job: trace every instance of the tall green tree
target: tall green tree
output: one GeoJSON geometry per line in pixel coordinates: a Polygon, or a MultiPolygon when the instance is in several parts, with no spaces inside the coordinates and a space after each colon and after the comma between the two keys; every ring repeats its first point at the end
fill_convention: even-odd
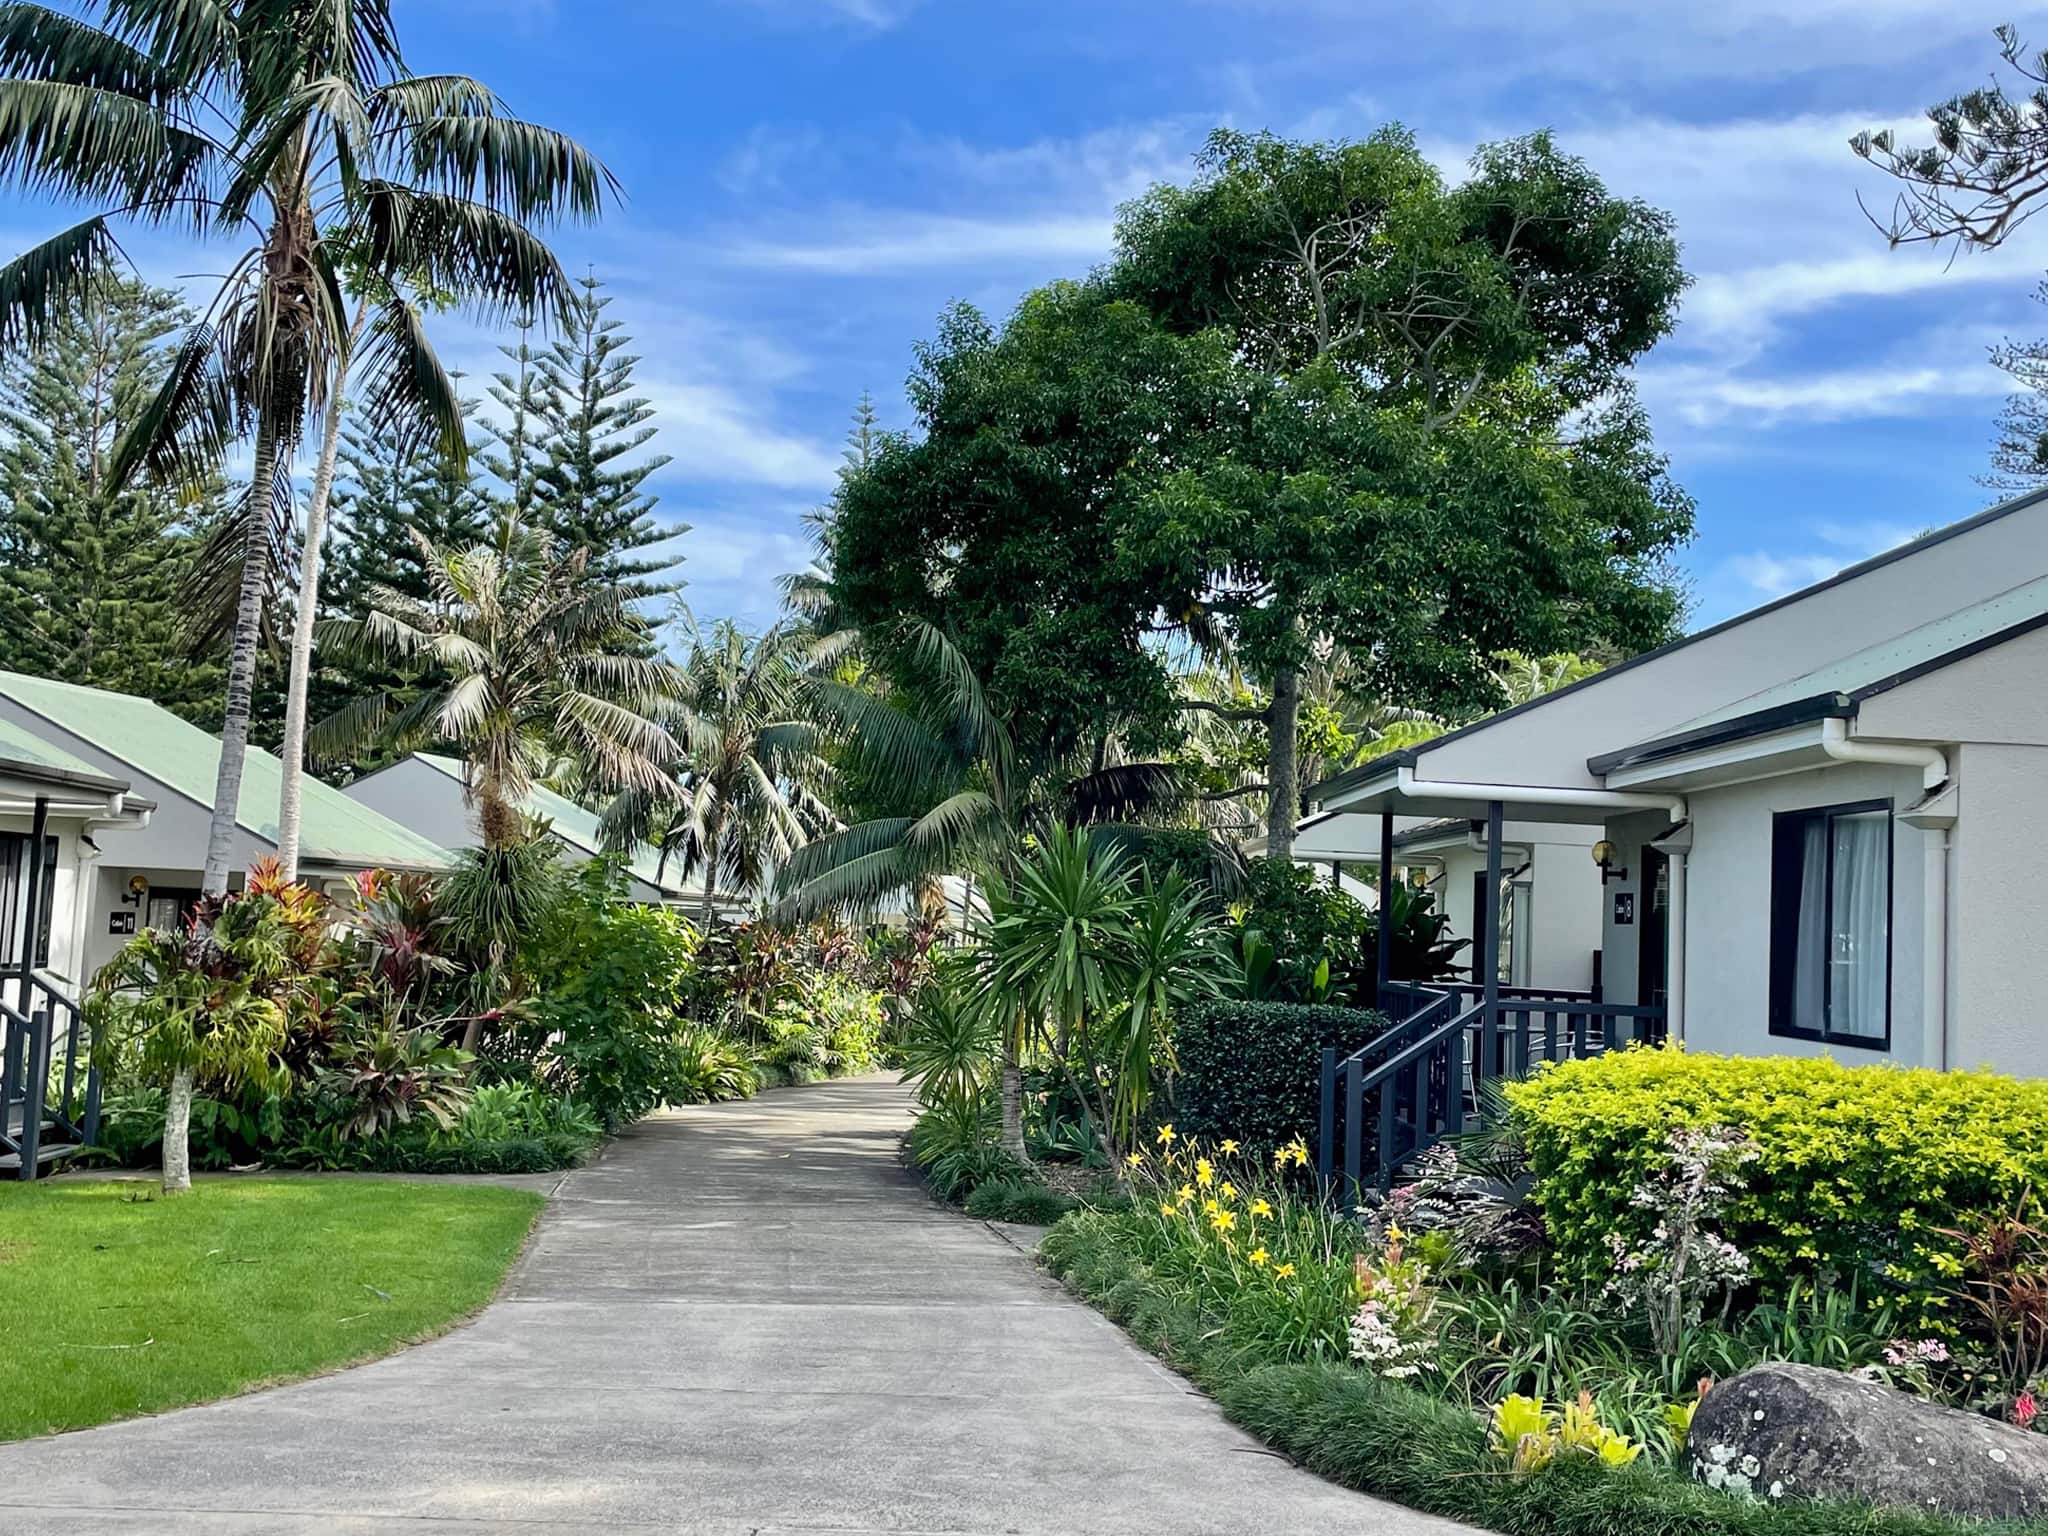
{"type": "Polygon", "coordinates": [[[197,722],[218,722],[220,669],[184,656],[177,598],[205,523],[220,512],[219,486],[196,507],[150,487],[116,487],[109,471],[116,446],[150,402],[167,364],[163,343],[191,321],[176,293],[112,278],[57,317],[34,352],[0,358],[0,667],[151,697],[197,722]]]}
{"type": "Polygon", "coordinates": [[[139,468],[168,483],[204,484],[236,441],[253,442],[253,469],[239,517],[224,522],[204,567],[214,626],[231,636],[222,746],[203,888],[225,891],[248,732],[258,633],[289,515],[292,465],[309,427],[348,374],[373,413],[416,423],[454,455],[463,453],[459,405],[405,290],[414,283],[497,307],[559,310],[569,298],[566,277],[528,221],[598,214],[609,187],[604,169],[565,137],[507,116],[487,89],[461,76],[414,77],[405,67],[386,0],[344,0],[312,8],[296,0],[100,0],[86,20],[25,3],[0,7],[0,173],[24,189],[101,209],[0,267],[0,348],[33,344],[117,263],[116,224],[168,227],[220,239],[249,239],[114,464],[117,483],[139,468]],[[350,286],[374,299],[359,342],[344,294],[350,286]]]}
{"type": "Polygon", "coordinates": [[[546,439],[550,402],[550,377],[546,368],[545,348],[536,345],[539,320],[528,312],[513,319],[516,341],[498,347],[507,366],[494,374],[487,393],[502,415],[500,419],[485,418],[480,427],[492,446],[480,457],[485,468],[497,482],[509,516],[500,526],[537,526],[540,475],[547,462],[546,439]]]}
{"type": "Polygon", "coordinates": [[[1175,694],[1165,656],[1152,642],[1160,596],[1155,574],[1119,557],[1118,520],[1134,465],[1176,459],[1229,404],[1237,385],[1227,343],[1217,337],[1184,340],[1165,331],[1139,305],[1109,301],[1097,286],[1058,284],[1029,294],[1000,330],[965,305],[944,315],[936,340],[922,347],[909,391],[919,427],[915,436],[876,436],[858,421],[855,452],[823,527],[826,606],[840,626],[881,629],[910,615],[952,636],[1019,746],[1052,762],[1074,754],[1106,766],[1115,738],[1146,752],[1177,735],[1175,694]]]}
{"type": "Polygon", "coordinates": [[[606,314],[611,302],[597,277],[585,276],[571,301],[563,331],[543,357],[546,461],[536,469],[540,515],[565,547],[590,549],[594,569],[602,578],[629,583],[643,598],[672,592],[676,583],[658,579],[674,571],[675,561],[649,551],[688,531],[685,527],[660,527],[653,518],[656,500],[645,483],[671,460],[665,454],[632,459],[656,434],[651,403],[635,394],[634,371],[638,363],[620,321],[606,314]]]}
{"type": "Polygon", "coordinates": [[[1184,336],[1224,333],[1242,365],[1238,404],[1187,453],[1153,456],[1119,536],[1123,560],[1155,584],[1161,611],[1267,686],[1268,848],[1282,856],[1292,845],[1300,791],[1296,744],[1304,671],[1322,646],[1344,646],[1380,696],[1445,713],[1497,703],[1488,658],[1505,649],[1545,653],[1604,643],[1629,652],[1667,637],[1681,606],[1664,561],[1691,529],[1691,504],[1670,480],[1627,389],[1626,368],[1671,327],[1684,282],[1668,217],[1608,193],[1592,171],[1539,135],[1480,150],[1466,182],[1448,186],[1405,130],[1389,128],[1360,143],[1308,144],[1225,131],[1213,135],[1190,186],[1160,186],[1125,209],[1106,286],[1184,336]]]}

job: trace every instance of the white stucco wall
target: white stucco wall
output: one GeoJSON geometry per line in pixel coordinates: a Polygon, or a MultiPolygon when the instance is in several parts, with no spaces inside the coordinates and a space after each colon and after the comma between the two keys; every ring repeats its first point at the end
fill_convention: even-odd
{"type": "Polygon", "coordinates": [[[1869,765],[1839,765],[1691,795],[1694,848],[1688,859],[1688,940],[1685,1021],[1687,1043],[1696,1050],[1755,1055],[1831,1055],[1852,1065],[1888,1061],[1910,1066],[1922,1064],[1922,924],[1924,881],[1922,832],[1893,823],[1891,1049],[1887,1052],[1773,1036],[1769,1028],[1771,883],[1773,818],[1779,812],[1890,798],[1896,812],[1910,807],[1923,793],[1915,770],[1869,765]]]}
{"type": "Polygon", "coordinates": [[[2048,747],[1968,743],[1955,753],[1960,802],[1950,858],[1949,1032],[1951,1065],[1963,1068],[1986,1065],[2028,1076],[2048,1076],[2048,1012],[2040,987],[2044,940],[2048,940],[2048,901],[2041,884],[2041,846],[2048,829],[2048,747]]]}

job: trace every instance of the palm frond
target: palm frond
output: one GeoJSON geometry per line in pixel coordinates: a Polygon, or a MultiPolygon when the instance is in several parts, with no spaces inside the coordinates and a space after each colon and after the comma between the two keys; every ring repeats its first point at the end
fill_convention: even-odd
{"type": "Polygon", "coordinates": [[[76,306],[113,268],[122,253],[103,216],[85,220],[27,250],[0,268],[0,351],[39,347],[60,318],[76,306]]]}
{"type": "Polygon", "coordinates": [[[192,494],[202,491],[216,475],[243,423],[244,414],[220,353],[219,332],[204,321],[188,329],[161,384],[116,447],[109,478],[115,487],[127,486],[140,470],[159,482],[177,486],[192,494]]]}
{"type": "Polygon", "coordinates": [[[162,107],[187,93],[188,79],[132,44],[89,23],[38,4],[12,3],[0,6],[0,74],[16,78],[59,81],[124,95],[162,107]]]}
{"type": "Polygon", "coordinates": [[[408,454],[426,441],[456,476],[468,473],[467,425],[460,396],[426,334],[420,310],[406,299],[395,297],[378,310],[352,366],[357,403],[370,430],[392,433],[408,454]]]}
{"type": "Polygon", "coordinates": [[[154,102],[113,90],[49,79],[0,78],[0,177],[40,195],[74,199],[117,200],[151,222],[168,222],[174,214],[198,218],[195,202],[215,152],[210,141],[174,123],[165,109],[154,102]]]}
{"type": "Polygon", "coordinates": [[[451,194],[423,191],[387,180],[367,179],[361,185],[342,244],[358,253],[369,272],[389,283],[412,281],[454,296],[487,321],[532,314],[559,322],[568,316],[573,289],[557,258],[543,240],[512,214],[451,194]]]}
{"type": "Polygon", "coordinates": [[[503,211],[520,220],[596,220],[621,191],[614,175],[578,143],[557,131],[489,111],[460,110],[412,119],[406,126],[413,179],[420,187],[503,211]]]}

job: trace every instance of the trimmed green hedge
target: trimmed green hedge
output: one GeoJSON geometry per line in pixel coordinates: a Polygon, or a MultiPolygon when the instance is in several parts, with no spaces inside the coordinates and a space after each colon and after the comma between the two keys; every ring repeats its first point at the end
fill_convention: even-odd
{"type": "Polygon", "coordinates": [[[1940,1233],[1971,1213],[2011,1208],[2026,1189],[2048,1190],[2048,1083],[1989,1074],[1846,1066],[1824,1059],[1726,1057],[1637,1048],[1595,1059],[1552,1066],[1504,1090],[1537,1177],[1535,1193],[1562,1263],[1582,1279],[1597,1279],[1611,1269],[1608,1233],[1641,1238],[1657,1215],[1630,1205],[1630,1194],[1659,1156],[1672,1128],[1731,1126],[1751,1136],[1758,1152],[1721,1224],[1726,1236],[1750,1255],[1758,1281],[1770,1291],[1797,1277],[1880,1279],[1914,1297],[1924,1312],[1938,1312],[1957,1266],[1958,1243],[1940,1233]]]}
{"type": "Polygon", "coordinates": [[[1486,1446],[1485,1429],[1473,1415],[1423,1391],[1336,1363],[1287,1363],[1226,1341],[1211,1320],[1153,1280],[1147,1268],[1121,1246],[1114,1219],[1082,1212],[1049,1232],[1040,1251],[1046,1266],[1146,1347],[1214,1397],[1229,1418],[1308,1469],[1344,1486],[1515,1536],[2025,1536],[2042,1528],[2035,1522],[1974,1523],[1928,1514],[1829,1502],[1755,1503],[1700,1487],[1670,1468],[1642,1463],[1611,1471],[1581,1461],[1561,1461],[1535,1474],[1516,1476],[1486,1446]]]}
{"type": "Polygon", "coordinates": [[[1281,1145],[1298,1136],[1313,1145],[1317,1134],[1321,1053],[1326,1046],[1335,1046],[1341,1058],[1361,1048],[1387,1030],[1387,1018],[1378,1012],[1334,1006],[1248,1001],[1227,1001],[1197,1005],[1182,1018],[1174,1041],[1179,1073],[1176,1089],[1176,1115],[1180,1131],[1210,1141],[1230,1138],[1261,1150],[1281,1145]]]}

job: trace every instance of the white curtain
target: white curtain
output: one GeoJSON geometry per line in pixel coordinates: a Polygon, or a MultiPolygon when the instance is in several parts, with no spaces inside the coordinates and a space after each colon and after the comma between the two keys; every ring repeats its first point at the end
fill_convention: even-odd
{"type": "Polygon", "coordinates": [[[1829,939],[1831,975],[1828,1033],[1856,1038],[1882,1040],[1887,1034],[1890,879],[1889,862],[1889,812],[1875,811],[1839,817],[1833,821],[1832,930],[1829,939]]]}
{"type": "Polygon", "coordinates": [[[1827,918],[1828,844],[1828,821],[1823,815],[1807,822],[1804,831],[1791,1023],[1798,1030],[1821,1034],[1826,1024],[1826,968],[1830,949],[1827,918]]]}

